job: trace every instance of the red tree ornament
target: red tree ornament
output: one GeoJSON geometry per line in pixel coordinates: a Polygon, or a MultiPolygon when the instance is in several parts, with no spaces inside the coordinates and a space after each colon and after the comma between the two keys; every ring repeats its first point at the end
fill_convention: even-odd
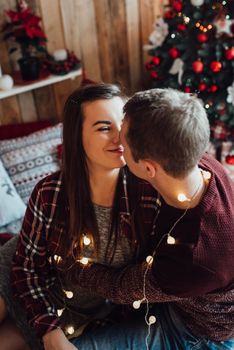
{"type": "Polygon", "coordinates": [[[179,50],[176,48],[174,47],[169,50],[169,55],[173,58],[175,59],[176,58],[179,56],[179,50]]]}
{"type": "Polygon", "coordinates": [[[151,77],[154,79],[157,79],[158,77],[158,73],[156,71],[152,71],[151,73],[151,77]]]}
{"type": "Polygon", "coordinates": [[[186,93],[190,93],[191,92],[191,88],[189,86],[185,86],[184,91],[186,93]]]}
{"type": "Polygon", "coordinates": [[[221,72],[220,71],[222,68],[222,63],[218,61],[212,61],[210,65],[211,70],[215,73],[221,72]]]}
{"type": "Polygon", "coordinates": [[[207,86],[205,83],[201,82],[198,87],[199,91],[201,91],[202,92],[206,90],[207,86]]]}
{"type": "Polygon", "coordinates": [[[214,84],[212,85],[211,85],[208,91],[214,93],[218,90],[218,86],[214,84]]]}
{"type": "Polygon", "coordinates": [[[197,36],[197,40],[201,43],[204,43],[208,41],[208,36],[207,35],[203,33],[199,33],[197,36]]]}
{"type": "Polygon", "coordinates": [[[196,73],[201,73],[203,71],[204,67],[203,63],[199,60],[195,61],[192,63],[193,72],[194,71],[196,73]]]}
{"type": "Polygon", "coordinates": [[[178,0],[174,0],[172,4],[173,9],[177,12],[181,12],[183,8],[183,6],[182,2],[178,0]]]}
{"type": "Polygon", "coordinates": [[[225,56],[227,60],[231,60],[234,59],[234,47],[230,48],[229,49],[225,51],[225,56]]]}
{"type": "Polygon", "coordinates": [[[181,23],[177,25],[177,29],[182,32],[186,30],[186,25],[182,23],[181,23]]]}
{"type": "Polygon", "coordinates": [[[150,62],[147,62],[145,65],[145,66],[147,70],[151,70],[152,69],[154,65],[150,62]]]}
{"type": "Polygon", "coordinates": [[[234,155],[227,155],[225,159],[226,163],[230,165],[234,165],[234,155]]]}
{"type": "Polygon", "coordinates": [[[172,19],[174,16],[173,12],[170,10],[168,12],[167,10],[164,14],[164,18],[167,19],[172,19]]]}
{"type": "Polygon", "coordinates": [[[152,59],[152,64],[157,65],[159,65],[161,60],[160,59],[158,56],[154,56],[152,59]]]}

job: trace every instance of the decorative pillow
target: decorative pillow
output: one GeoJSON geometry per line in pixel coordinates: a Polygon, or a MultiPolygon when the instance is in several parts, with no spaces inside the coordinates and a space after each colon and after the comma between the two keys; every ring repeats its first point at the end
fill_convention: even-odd
{"type": "Polygon", "coordinates": [[[13,221],[14,221],[23,217],[26,209],[26,207],[22,200],[16,191],[16,190],[3,165],[1,161],[0,162],[0,226],[3,226],[8,224],[13,221]]]}
{"type": "Polygon", "coordinates": [[[57,146],[62,143],[61,139],[62,125],[61,123],[55,126],[46,128],[23,137],[8,140],[0,141],[0,157],[19,195],[25,204],[27,203],[31,193],[36,183],[44,177],[60,169],[60,167],[57,155],[57,146]]]}
{"type": "MultiPolygon", "coordinates": [[[[0,237],[1,237],[1,233],[7,233],[16,234],[20,232],[22,226],[22,222],[23,222],[24,217],[25,216],[21,217],[21,218],[11,222],[9,224],[0,227],[0,237]]],[[[1,239],[0,240],[1,242],[1,239]]]]}

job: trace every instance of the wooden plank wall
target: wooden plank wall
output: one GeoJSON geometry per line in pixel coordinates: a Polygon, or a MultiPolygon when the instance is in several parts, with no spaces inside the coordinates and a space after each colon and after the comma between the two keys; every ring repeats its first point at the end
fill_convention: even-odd
{"type": "MultiPolygon", "coordinates": [[[[130,93],[145,88],[149,85],[149,79],[143,64],[147,58],[147,53],[143,51],[143,46],[148,40],[148,36],[151,31],[154,20],[162,11],[164,0],[29,0],[28,2],[35,12],[42,17],[42,24],[48,39],[47,47],[50,53],[59,48],[67,48],[74,51],[76,55],[80,58],[87,77],[95,81],[118,82],[130,93]]],[[[61,120],[64,102],[71,91],[80,85],[81,80],[80,76],[73,81],[69,80],[36,90],[0,100],[0,124],[19,123],[29,121],[47,119],[61,120]]],[[[5,74],[11,74],[12,70],[16,69],[17,56],[13,57],[8,55],[8,44],[0,39],[0,63],[5,74]]],[[[4,10],[15,7],[17,0],[0,0],[0,27],[5,22],[4,10]]]]}

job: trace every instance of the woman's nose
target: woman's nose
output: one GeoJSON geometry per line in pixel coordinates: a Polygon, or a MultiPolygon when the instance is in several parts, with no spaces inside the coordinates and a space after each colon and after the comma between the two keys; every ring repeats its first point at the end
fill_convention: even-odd
{"type": "Polygon", "coordinates": [[[112,138],[113,143],[116,143],[114,144],[119,143],[120,143],[120,130],[116,130],[113,136],[113,140],[112,138]]]}

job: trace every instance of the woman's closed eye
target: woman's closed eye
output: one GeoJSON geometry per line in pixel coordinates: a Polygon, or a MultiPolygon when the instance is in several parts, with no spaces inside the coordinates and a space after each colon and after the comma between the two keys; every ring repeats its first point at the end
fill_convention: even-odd
{"type": "Polygon", "coordinates": [[[97,129],[97,131],[104,131],[105,132],[110,131],[111,128],[108,126],[104,126],[102,127],[97,129]]]}

